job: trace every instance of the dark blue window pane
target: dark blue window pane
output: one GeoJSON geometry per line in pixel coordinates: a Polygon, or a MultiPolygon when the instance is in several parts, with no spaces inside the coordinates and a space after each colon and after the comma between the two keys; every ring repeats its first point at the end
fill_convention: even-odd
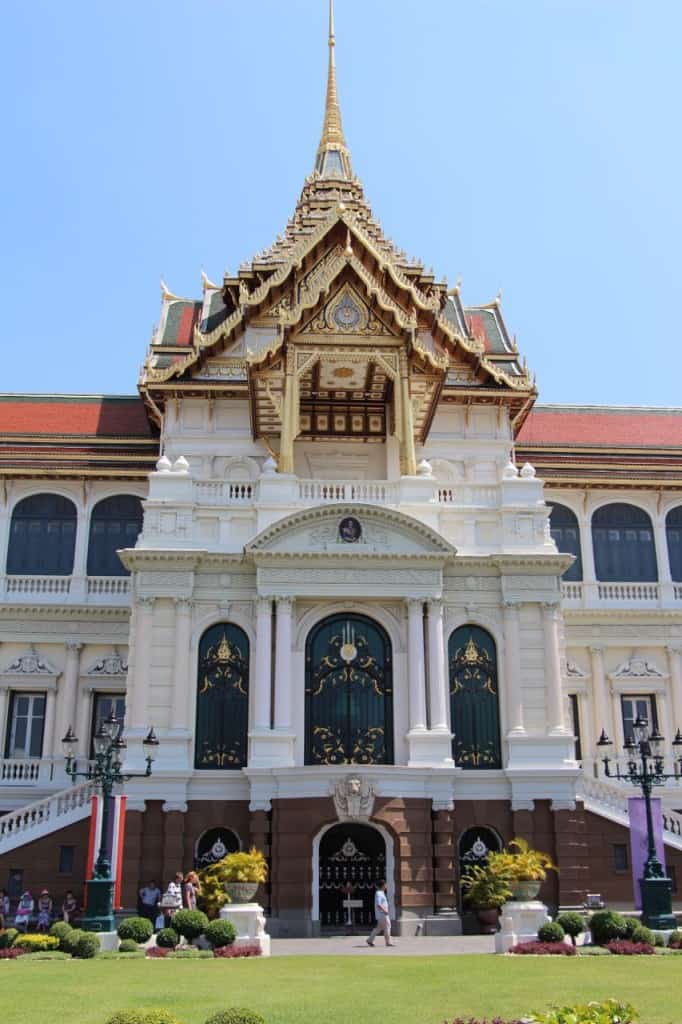
{"type": "Polygon", "coordinates": [[[592,535],[596,576],[598,581],[654,582],[658,579],[655,549],[651,522],[647,513],[641,509],[624,503],[613,503],[597,510],[592,517],[592,535]]]}
{"type": "Polygon", "coordinates": [[[575,561],[563,575],[563,579],[567,581],[581,581],[583,577],[579,526],[575,514],[568,508],[559,504],[550,503],[551,510],[550,519],[550,531],[560,553],[566,553],[575,555],[575,561]]]}
{"type": "Polygon", "coordinates": [[[682,582],[682,505],[669,512],[666,518],[666,529],[668,553],[671,576],[672,580],[676,582],[682,582]]]}
{"type": "Polygon", "coordinates": [[[87,572],[89,576],[129,576],[129,572],[123,565],[117,553],[120,548],[133,547],[142,528],[143,513],[141,501],[138,497],[127,495],[119,495],[100,501],[94,508],[91,516],[88,553],[87,572]]]}
{"type": "Polygon", "coordinates": [[[71,575],[73,568],[77,515],[75,505],[69,499],[53,494],[39,494],[28,497],[17,503],[13,511],[10,532],[10,540],[7,559],[7,573],[17,575],[43,574],[48,575],[71,575]]]}

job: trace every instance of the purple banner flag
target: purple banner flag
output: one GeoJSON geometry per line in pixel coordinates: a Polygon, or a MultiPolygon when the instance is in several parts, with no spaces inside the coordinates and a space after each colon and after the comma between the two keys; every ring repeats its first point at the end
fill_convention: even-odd
{"type": "MultiPolygon", "coordinates": [[[[646,818],[646,805],[643,797],[628,798],[629,812],[631,861],[635,908],[641,909],[641,900],[640,881],[644,874],[644,867],[648,854],[648,844],[646,818]]],[[[651,798],[651,805],[654,837],[657,856],[663,866],[665,865],[662,821],[661,800],[657,798],[651,798]]]]}

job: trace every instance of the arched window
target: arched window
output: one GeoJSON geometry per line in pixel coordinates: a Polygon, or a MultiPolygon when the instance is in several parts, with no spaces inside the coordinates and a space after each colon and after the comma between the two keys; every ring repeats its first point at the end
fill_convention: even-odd
{"type": "Polygon", "coordinates": [[[671,577],[674,582],[682,582],[682,506],[678,506],[668,512],[666,519],[666,527],[667,543],[671,577]]]}
{"type": "Polygon", "coordinates": [[[598,581],[619,582],[656,581],[658,577],[652,526],[650,518],[647,513],[638,507],[623,503],[614,503],[599,508],[592,516],[592,532],[596,577],[598,581]]]}
{"type": "Polygon", "coordinates": [[[579,523],[576,516],[572,510],[563,505],[555,503],[549,503],[551,508],[550,519],[550,531],[560,553],[567,553],[575,555],[575,561],[564,573],[562,578],[567,581],[581,581],[583,577],[579,523]]]}
{"type": "Polygon", "coordinates": [[[70,575],[73,570],[74,553],[77,523],[77,512],[74,503],[68,499],[57,494],[43,493],[24,498],[16,504],[12,514],[7,562],[7,573],[19,575],[70,575]]]}
{"type": "Polygon", "coordinates": [[[199,769],[224,770],[237,770],[247,765],[249,655],[249,641],[243,630],[234,624],[225,622],[213,625],[203,633],[199,646],[196,731],[195,767],[199,769]]]}
{"type": "Polygon", "coordinates": [[[306,725],[305,764],[393,764],[393,702],[391,645],[387,634],[379,624],[364,616],[353,614],[337,614],[325,619],[310,631],[306,645],[305,710],[306,725]]]}
{"type": "Polygon", "coordinates": [[[463,625],[451,634],[448,647],[451,721],[453,758],[457,766],[466,769],[496,769],[502,766],[501,757],[496,646],[493,638],[486,630],[474,625],[463,625]]]}
{"type": "Polygon", "coordinates": [[[143,514],[141,500],[137,497],[129,495],[118,495],[101,500],[95,505],[91,513],[87,566],[87,575],[92,576],[120,576],[129,575],[129,570],[124,567],[117,554],[117,550],[133,547],[142,528],[143,514]]]}

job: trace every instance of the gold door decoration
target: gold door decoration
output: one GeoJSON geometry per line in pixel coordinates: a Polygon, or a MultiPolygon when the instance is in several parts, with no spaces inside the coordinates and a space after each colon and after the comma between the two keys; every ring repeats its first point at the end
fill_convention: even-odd
{"type": "Polygon", "coordinates": [[[306,738],[305,759],[308,764],[380,764],[393,762],[393,700],[391,653],[390,641],[383,628],[368,618],[358,615],[337,615],[324,620],[311,632],[306,645],[306,738]]]}
{"type": "Polygon", "coordinates": [[[245,632],[232,623],[218,623],[204,632],[199,645],[195,766],[200,769],[233,770],[244,767],[247,762],[249,643],[245,632]]]}
{"type": "Polygon", "coordinates": [[[492,636],[482,628],[467,624],[454,631],[449,640],[449,668],[451,719],[453,734],[453,757],[457,765],[466,769],[488,769],[501,768],[501,756],[496,648],[492,636]]]}

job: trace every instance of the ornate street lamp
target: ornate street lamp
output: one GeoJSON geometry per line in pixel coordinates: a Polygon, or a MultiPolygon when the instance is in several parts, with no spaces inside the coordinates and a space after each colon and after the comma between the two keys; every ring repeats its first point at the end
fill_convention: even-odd
{"type": "Polygon", "coordinates": [[[89,762],[85,771],[79,771],[75,753],[78,741],[70,725],[62,741],[65,758],[65,770],[75,784],[76,778],[83,778],[93,781],[100,788],[102,799],[102,822],[100,842],[97,860],[94,866],[92,878],[87,880],[87,909],[82,921],[82,927],[87,930],[101,932],[114,930],[113,897],[114,880],[111,876],[111,852],[108,846],[109,822],[114,798],[113,793],[114,787],[134,778],[149,777],[152,773],[153,754],[159,743],[152,727],[143,742],[147,770],[141,773],[122,772],[122,759],[127,745],[121,736],[122,728],[112,713],[100,725],[93,739],[94,761],[89,762]]]}
{"type": "MultiPolygon", "coordinates": [[[[622,773],[617,763],[615,773],[611,769],[611,760],[609,756],[602,757],[607,777],[629,782],[640,787],[645,801],[648,851],[643,876],[639,881],[642,901],[642,920],[648,927],[665,930],[677,928],[676,916],[672,913],[672,880],[666,876],[665,870],[656,853],[651,803],[653,787],[664,785],[668,779],[682,780],[682,733],[678,729],[672,745],[680,755],[675,758],[673,773],[666,773],[663,754],[664,738],[656,727],[650,733],[647,721],[639,716],[633,726],[633,734],[625,741],[624,750],[627,760],[627,771],[622,773]]],[[[597,747],[604,748],[611,746],[611,742],[603,729],[597,747]]]]}

